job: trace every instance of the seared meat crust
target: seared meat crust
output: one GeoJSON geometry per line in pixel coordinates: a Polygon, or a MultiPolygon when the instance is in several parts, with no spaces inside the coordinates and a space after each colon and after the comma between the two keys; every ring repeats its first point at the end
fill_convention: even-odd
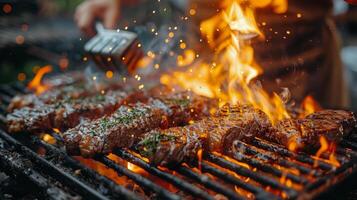
{"type": "Polygon", "coordinates": [[[116,90],[121,89],[121,85],[112,83],[111,84],[107,83],[99,83],[95,84],[81,81],[75,84],[62,86],[54,87],[47,91],[39,95],[33,94],[28,94],[15,96],[11,101],[8,107],[8,112],[12,112],[16,109],[19,109],[25,107],[30,107],[43,106],[49,104],[54,104],[59,101],[67,99],[78,99],[97,95],[99,92],[103,91],[116,90]],[[95,89],[92,88],[95,87],[95,89]]]}
{"type": "Polygon", "coordinates": [[[14,112],[7,115],[7,123],[8,131],[12,133],[24,131],[33,133],[40,131],[47,131],[56,128],[63,130],[74,127],[75,126],[85,119],[94,119],[113,112],[116,109],[125,101],[126,93],[117,91],[110,91],[104,95],[97,95],[85,98],[71,99],[64,99],[53,104],[45,105],[39,105],[32,108],[28,107],[23,107],[25,108],[15,110],[14,112]]]}
{"type": "Polygon", "coordinates": [[[154,130],[146,134],[137,145],[136,148],[143,156],[148,157],[151,163],[155,165],[162,165],[175,164],[190,160],[196,157],[199,150],[202,149],[205,151],[215,151],[229,154],[230,153],[233,141],[239,139],[248,141],[256,136],[262,134],[271,129],[271,124],[266,115],[261,111],[250,106],[244,105],[242,106],[224,106],[215,116],[209,117],[188,126],[171,128],[164,130],[154,130]]]}
{"type": "Polygon", "coordinates": [[[319,138],[322,136],[326,138],[330,142],[337,143],[350,134],[352,130],[356,129],[357,125],[356,120],[352,112],[340,110],[323,110],[314,113],[307,116],[303,119],[286,119],[279,122],[274,129],[276,130],[265,135],[267,139],[286,146],[288,147],[290,143],[295,143],[299,149],[315,149],[319,147],[319,138]]]}
{"type": "Polygon", "coordinates": [[[11,101],[8,107],[8,112],[11,112],[15,110],[15,109],[19,109],[25,107],[29,107],[42,106],[48,104],[52,104],[56,102],[67,98],[71,98],[73,99],[82,97],[82,98],[87,96],[94,93],[90,92],[84,87],[83,83],[79,85],[75,85],[60,87],[46,92],[39,95],[33,94],[28,94],[15,96],[11,101]]]}
{"type": "Polygon", "coordinates": [[[79,154],[83,156],[88,157],[101,153],[107,153],[116,147],[126,147],[131,146],[139,135],[154,128],[160,127],[161,124],[164,119],[165,113],[160,109],[140,103],[138,103],[132,106],[122,106],[111,115],[92,121],[85,122],[76,127],[65,132],[63,136],[66,146],[67,152],[74,154],[79,154]]]}
{"type": "Polygon", "coordinates": [[[142,135],[148,131],[158,128],[164,129],[169,127],[187,124],[189,121],[198,119],[208,115],[209,107],[212,103],[209,99],[189,93],[183,92],[160,96],[158,99],[151,99],[145,104],[141,103],[137,103],[133,105],[122,106],[111,115],[103,117],[94,121],[83,123],[76,127],[65,132],[64,135],[67,151],[72,154],[80,154],[87,157],[97,154],[107,153],[111,152],[113,148],[120,147],[131,147],[142,135]]]}

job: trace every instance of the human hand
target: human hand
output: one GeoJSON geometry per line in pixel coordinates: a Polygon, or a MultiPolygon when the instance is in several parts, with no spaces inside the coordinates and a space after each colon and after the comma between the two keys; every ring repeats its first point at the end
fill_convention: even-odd
{"type": "Polygon", "coordinates": [[[84,34],[88,36],[94,36],[95,34],[94,24],[97,20],[102,21],[105,28],[110,29],[115,29],[117,21],[120,15],[120,0],[86,0],[78,6],[75,12],[74,19],[77,25],[84,34]]]}

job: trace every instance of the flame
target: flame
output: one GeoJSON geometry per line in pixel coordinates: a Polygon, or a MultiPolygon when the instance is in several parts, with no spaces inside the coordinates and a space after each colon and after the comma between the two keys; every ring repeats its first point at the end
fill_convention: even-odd
{"type": "Polygon", "coordinates": [[[295,152],[298,146],[298,145],[296,141],[296,137],[291,137],[288,142],[288,149],[293,152],[295,152]]]}
{"type": "Polygon", "coordinates": [[[329,147],[330,152],[329,159],[329,163],[335,166],[335,167],[339,167],[341,165],[339,161],[336,159],[335,154],[336,149],[336,145],[335,143],[331,143],[329,147]]]}
{"type": "Polygon", "coordinates": [[[309,95],[305,97],[301,105],[302,112],[300,116],[301,118],[313,113],[317,111],[321,110],[321,106],[315,101],[313,97],[309,95]]]}
{"type": "Polygon", "coordinates": [[[329,156],[329,163],[335,166],[336,167],[340,167],[341,165],[339,161],[337,160],[335,156],[335,152],[332,152],[329,156]]]}
{"type": "Polygon", "coordinates": [[[141,168],[136,165],[129,162],[127,162],[127,167],[129,170],[139,174],[144,174],[146,173],[144,169],[141,168]]]}
{"type": "Polygon", "coordinates": [[[201,168],[202,164],[202,158],[203,150],[201,149],[199,149],[197,153],[198,163],[198,168],[201,173],[202,171],[202,166],[201,168]]]}
{"type": "Polygon", "coordinates": [[[49,144],[56,144],[56,139],[50,135],[49,134],[45,134],[42,136],[42,140],[49,144]]]}
{"type": "Polygon", "coordinates": [[[59,129],[57,128],[53,128],[53,131],[56,133],[61,133],[59,129]]]}
{"type": "Polygon", "coordinates": [[[28,84],[28,89],[34,90],[36,94],[40,94],[47,90],[50,86],[42,84],[41,81],[44,75],[48,73],[52,72],[52,66],[48,65],[45,66],[40,68],[37,72],[35,76],[32,81],[28,84]]]}
{"type": "Polygon", "coordinates": [[[195,52],[193,50],[189,49],[184,51],[183,55],[178,55],[177,58],[177,62],[178,66],[182,67],[185,66],[192,64],[195,59],[195,52]]]}
{"type": "Polygon", "coordinates": [[[271,6],[273,9],[275,13],[277,13],[281,14],[286,12],[288,7],[288,3],[287,0],[254,0],[252,1],[251,2],[252,6],[259,8],[268,7],[266,6],[271,6]]]}
{"type": "MultiPolygon", "coordinates": [[[[266,1],[262,4],[257,1],[227,0],[222,3],[223,9],[216,15],[202,22],[200,28],[202,34],[206,40],[208,45],[214,52],[211,62],[198,62],[186,67],[186,71],[176,71],[169,74],[162,75],[160,81],[164,84],[171,86],[179,86],[205,96],[218,99],[221,106],[227,103],[236,104],[241,103],[246,104],[250,104],[266,113],[273,123],[284,118],[289,118],[289,115],[281,98],[277,94],[269,95],[258,83],[253,83],[253,79],[263,73],[262,69],[254,62],[254,50],[250,44],[250,39],[257,37],[264,37],[258,28],[254,15],[254,9],[263,6],[271,6],[281,11],[287,6],[286,0],[276,0],[266,1]]],[[[182,61],[178,61],[178,66],[182,66],[182,61]]]]}
{"type": "Polygon", "coordinates": [[[322,159],[326,162],[336,167],[338,167],[341,165],[339,161],[337,160],[335,156],[336,144],[332,143],[329,144],[327,140],[324,136],[322,136],[318,139],[320,139],[320,147],[315,156],[312,156],[315,158],[314,167],[317,167],[318,165],[318,160],[320,160],[322,154],[326,152],[330,155],[328,155],[328,160],[326,159],[322,159]]]}
{"type": "Polygon", "coordinates": [[[242,162],[240,162],[227,156],[221,154],[217,152],[213,152],[214,155],[222,157],[227,160],[238,165],[248,169],[251,169],[251,166],[246,163],[242,162]]]}
{"type": "Polygon", "coordinates": [[[282,175],[279,180],[280,183],[285,185],[286,181],[288,180],[287,177],[287,171],[283,170],[282,175]]]}
{"type": "MultiPolygon", "coordinates": [[[[322,154],[328,150],[328,143],[327,139],[323,136],[322,135],[319,139],[320,143],[320,147],[316,154],[315,155],[316,158],[320,158],[322,154]]],[[[318,165],[318,159],[315,159],[314,166],[315,167],[319,166],[318,165]]]]}
{"type": "MultiPolygon", "coordinates": [[[[117,172],[101,163],[91,159],[87,159],[79,156],[74,156],[74,158],[83,164],[99,173],[100,174],[114,181],[118,184],[122,185],[126,185],[129,181],[125,176],[119,176],[117,172]]],[[[118,163],[117,159],[110,154],[108,157],[109,158],[118,163]]],[[[77,172],[80,173],[80,172],[81,171],[77,172]]]]}

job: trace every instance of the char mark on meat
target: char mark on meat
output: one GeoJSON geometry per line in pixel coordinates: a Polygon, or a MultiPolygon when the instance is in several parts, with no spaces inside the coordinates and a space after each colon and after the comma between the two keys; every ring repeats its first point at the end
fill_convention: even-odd
{"type": "MultiPolygon", "coordinates": [[[[28,94],[15,96],[11,101],[8,107],[8,112],[12,112],[16,109],[19,109],[24,107],[28,107],[43,106],[49,104],[53,104],[59,101],[66,99],[77,99],[96,95],[100,91],[105,91],[121,89],[121,85],[119,84],[102,82],[94,84],[89,82],[79,81],[74,84],[70,85],[60,85],[56,87],[53,87],[49,90],[39,95],[33,94],[28,94]]],[[[52,79],[48,82],[54,81],[52,79]]]]}
{"type": "Polygon", "coordinates": [[[140,134],[140,133],[148,131],[153,128],[159,127],[163,120],[164,114],[161,109],[151,107],[142,103],[138,103],[131,106],[122,106],[111,115],[92,121],[85,122],[76,127],[65,132],[63,136],[66,146],[67,151],[71,154],[79,154],[86,157],[89,157],[95,154],[106,153],[110,152],[114,147],[126,147],[131,145],[140,134]]]}
{"type": "Polygon", "coordinates": [[[176,164],[196,158],[199,150],[220,152],[227,154],[232,154],[231,149],[233,141],[239,139],[239,140],[248,141],[255,137],[260,135],[271,129],[271,125],[269,120],[265,113],[250,106],[245,105],[237,106],[230,106],[226,105],[220,110],[217,115],[203,119],[193,124],[182,127],[175,127],[164,130],[154,130],[145,134],[136,147],[142,156],[148,157],[151,163],[155,165],[167,165],[176,164]]]}
{"type": "Polygon", "coordinates": [[[7,115],[7,121],[8,131],[12,133],[19,132],[29,132],[34,133],[40,131],[47,131],[56,128],[63,130],[74,127],[82,121],[82,120],[95,119],[111,113],[121,105],[125,101],[126,93],[117,91],[110,91],[103,95],[99,94],[90,97],[73,99],[70,98],[61,100],[53,104],[45,105],[39,105],[32,108],[28,107],[23,107],[25,108],[15,110],[14,112],[7,115]]]}
{"type": "MultiPolygon", "coordinates": [[[[43,80],[43,84],[49,86],[51,90],[42,94],[38,96],[34,94],[17,95],[13,98],[8,107],[8,112],[12,112],[13,110],[18,109],[24,107],[33,107],[34,105],[50,103],[50,101],[55,101],[61,99],[61,97],[66,95],[66,93],[73,92],[77,91],[72,89],[75,88],[79,85],[84,85],[85,79],[84,75],[79,72],[71,72],[64,75],[63,74],[51,77],[51,78],[43,80]]],[[[77,93],[81,93],[78,90],[77,93]]]]}
{"type": "Polygon", "coordinates": [[[166,128],[179,125],[187,124],[192,120],[196,120],[208,115],[209,107],[216,105],[216,102],[204,97],[198,96],[191,93],[183,92],[166,94],[156,99],[150,99],[146,104],[140,103],[126,105],[121,107],[112,114],[90,122],[83,123],[74,128],[69,130],[64,133],[64,138],[66,145],[67,151],[72,154],[81,154],[82,156],[89,157],[95,154],[103,154],[111,152],[113,148],[124,147],[130,147],[138,141],[144,133],[157,128],[166,128]]]}
{"type": "Polygon", "coordinates": [[[56,102],[67,98],[71,98],[71,99],[83,97],[90,95],[90,94],[94,92],[89,92],[84,86],[84,84],[77,84],[73,85],[67,86],[56,88],[57,89],[52,89],[39,95],[33,94],[28,94],[15,96],[11,101],[8,107],[8,112],[11,112],[15,110],[15,109],[19,109],[24,107],[28,107],[43,106],[47,104],[52,104],[56,102]]]}
{"type": "Polygon", "coordinates": [[[348,136],[352,131],[356,129],[357,125],[356,120],[352,112],[340,110],[322,110],[309,115],[302,119],[286,119],[279,122],[274,129],[276,130],[265,135],[266,139],[270,140],[288,147],[290,143],[295,143],[298,149],[303,150],[312,150],[317,148],[320,146],[319,139],[322,135],[329,142],[338,143],[344,138],[348,136]]]}

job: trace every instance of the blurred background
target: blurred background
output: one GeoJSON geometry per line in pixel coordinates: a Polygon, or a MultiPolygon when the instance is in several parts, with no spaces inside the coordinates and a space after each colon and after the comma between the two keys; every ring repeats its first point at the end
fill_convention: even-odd
{"type": "MultiPolygon", "coordinates": [[[[83,45],[86,39],[82,37],[79,31],[73,21],[73,13],[76,7],[83,0],[0,0],[0,84],[5,84],[17,81],[23,82],[31,80],[38,69],[42,66],[49,64],[55,67],[58,72],[85,67],[84,58],[83,45]]],[[[334,19],[338,27],[342,46],[341,55],[348,80],[351,103],[351,108],[357,111],[357,7],[349,5],[342,0],[334,0],[334,19]]],[[[140,20],[147,21],[148,17],[147,13],[152,11],[151,8],[160,6],[167,7],[169,11],[155,19],[150,19],[150,21],[158,21],[171,18],[173,14],[169,9],[184,10],[187,3],[185,0],[174,0],[166,4],[161,3],[156,5],[157,1],[151,1],[145,6],[138,6],[134,4],[128,9],[124,9],[122,20],[120,24],[121,28],[132,24],[135,18],[135,23],[140,24],[140,20]]]]}

